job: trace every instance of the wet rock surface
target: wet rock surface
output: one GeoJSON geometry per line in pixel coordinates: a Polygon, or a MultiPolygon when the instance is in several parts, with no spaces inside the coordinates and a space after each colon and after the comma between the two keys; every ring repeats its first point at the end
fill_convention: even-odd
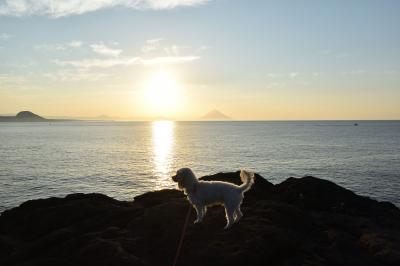
{"type": "MultiPolygon", "coordinates": [[[[229,230],[222,230],[225,224],[224,209],[219,206],[209,208],[202,224],[193,224],[196,213],[192,210],[177,265],[400,265],[400,210],[391,203],[376,201],[356,194],[331,182],[313,177],[291,178],[277,185],[273,185],[260,176],[256,176],[255,185],[245,196],[242,208],[245,217],[229,230]]],[[[0,265],[131,265],[172,265],[189,205],[183,193],[177,190],[163,190],[143,194],[128,202],[118,201],[101,194],[72,194],[62,198],[52,198],[28,201],[18,207],[3,212],[0,217],[0,265]]],[[[202,177],[206,180],[222,180],[240,184],[239,171],[202,177]]]]}

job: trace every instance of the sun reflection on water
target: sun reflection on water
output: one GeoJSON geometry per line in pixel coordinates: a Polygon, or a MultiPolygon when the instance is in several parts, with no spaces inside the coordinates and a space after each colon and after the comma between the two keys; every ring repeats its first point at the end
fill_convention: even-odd
{"type": "Polygon", "coordinates": [[[155,189],[160,189],[167,186],[170,182],[169,176],[171,172],[172,163],[174,147],[174,128],[175,126],[173,121],[153,121],[152,124],[152,132],[153,154],[153,159],[154,167],[153,169],[156,180],[155,189]]]}

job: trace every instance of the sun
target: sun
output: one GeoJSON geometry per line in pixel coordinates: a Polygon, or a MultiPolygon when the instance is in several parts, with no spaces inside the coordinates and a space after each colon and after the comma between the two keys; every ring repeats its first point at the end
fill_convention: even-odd
{"type": "Polygon", "coordinates": [[[160,116],[172,115],[178,109],[182,102],[183,95],[183,91],[176,78],[171,72],[165,71],[161,71],[151,75],[144,88],[144,98],[146,105],[147,112],[153,115],[160,116]]]}

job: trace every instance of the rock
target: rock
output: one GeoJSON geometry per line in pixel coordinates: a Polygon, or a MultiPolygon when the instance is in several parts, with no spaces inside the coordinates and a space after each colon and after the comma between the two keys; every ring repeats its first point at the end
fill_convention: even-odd
{"type": "Polygon", "coordinates": [[[19,112],[16,116],[16,118],[21,119],[25,119],[30,120],[28,119],[35,120],[45,120],[44,118],[40,116],[29,111],[23,111],[19,112]]]}
{"type": "MultiPolygon", "coordinates": [[[[180,190],[164,190],[151,192],[135,197],[133,201],[118,201],[101,194],[71,194],[64,198],[52,198],[28,201],[15,208],[3,212],[0,217],[0,265],[172,265],[187,213],[190,209],[190,221],[184,236],[184,240],[177,265],[376,265],[400,265],[400,210],[392,204],[373,200],[356,194],[331,182],[313,177],[290,178],[280,184],[274,185],[256,174],[255,185],[246,193],[242,208],[245,217],[229,230],[223,230],[225,220],[223,207],[211,207],[202,224],[193,224],[195,213],[180,190]]],[[[239,172],[206,175],[203,180],[221,180],[240,184],[239,172]]]]}
{"type": "Polygon", "coordinates": [[[29,111],[22,111],[17,114],[18,115],[12,116],[0,116],[0,122],[50,122],[58,122],[69,121],[73,121],[75,120],[67,119],[47,119],[43,117],[33,113],[29,111]]]}
{"type": "Polygon", "coordinates": [[[15,116],[0,116],[0,122],[43,122],[48,121],[48,120],[40,116],[29,111],[21,111],[15,116]]]}

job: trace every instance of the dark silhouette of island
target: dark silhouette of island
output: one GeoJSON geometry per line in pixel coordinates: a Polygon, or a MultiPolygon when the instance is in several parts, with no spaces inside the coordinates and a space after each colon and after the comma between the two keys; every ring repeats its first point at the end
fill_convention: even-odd
{"type": "MultiPolygon", "coordinates": [[[[242,266],[247,265],[313,265],[318,266],[331,265],[400,265],[400,209],[388,202],[381,202],[358,195],[329,181],[309,176],[301,178],[290,178],[283,182],[275,185],[256,174],[255,185],[245,195],[242,207],[244,217],[229,230],[224,230],[225,216],[223,208],[219,206],[208,208],[208,213],[201,224],[192,224],[197,214],[192,210],[177,265],[189,265],[193,266],[216,265],[242,266]]],[[[94,265],[98,266],[115,265],[123,266],[142,265],[172,265],[188,209],[192,208],[181,191],[170,189],[152,192],[135,197],[133,201],[119,201],[101,194],[72,194],[62,198],[51,198],[28,201],[15,208],[3,212],[0,217],[0,265],[33,265],[94,265]]],[[[204,176],[202,180],[221,180],[241,184],[238,172],[204,176]]]]}
{"type": "Polygon", "coordinates": [[[201,120],[231,120],[232,118],[221,112],[215,109],[207,113],[201,117],[201,120]]]}
{"type": "Polygon", "coordinates": [[[30,111],[22,111],[17,114],[18,115],[12,116],[0,116],[0,122],[48,122],[67,121],[73,121],[69,119],[47,119],[36,114],[30,111]]]}

